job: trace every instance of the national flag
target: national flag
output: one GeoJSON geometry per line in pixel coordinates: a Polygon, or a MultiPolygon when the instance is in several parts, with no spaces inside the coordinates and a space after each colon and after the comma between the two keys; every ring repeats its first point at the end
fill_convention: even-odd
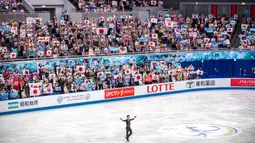
{"type": "Polygon", "coordinates": [[[142,79],[142,75],[140,74],[136,74],[135,77],[135,79],[133,80],[137,81],[141,81],[142,79]]]}
{"type": "Polygon", "coordinates": [[[86,20],[84,21],[85,25],[89,25],[90,21],[88,20],[86,20]]]}
{"type": "Polygon", "coordinates": [[[10,58],[16,58],[17,57],[17,53],[15,52],[11,52],[10,54],[10,58]]]}
{"type": "Polygon", "coordinates": [[[99,19],[99,22],[104,21],[104,17],[102,15],[99,19]]]}
{"type": "Polygon", "coordinates": [[[47,56],[51,56],[52,55],[52,51],[51,50],[47,50],[46,54],[47,56]]]}
{"type": "Polygon", "coordinates": [[[42,51],[38,51],[38,56],[40,57],[44,56],[44,52],[42,51]]]}
{"type": "Polygon", "coordinates": [[[197,70],[197,75],[203,75],[203,71],[201,70],[197,70]]]}
{"type": "Polygon", "coordinates": [[[7,47],[4,47],[2,50],[3,53],[6,53],[7,51],[7,47]]]}
{"type": "Polygon", "coordinates": [[[152,34],[152,38],[154,39],[158,39],[158,34],[152,34]]]}
{"type": "Polygon", "coordinates": [[[58,41],[53,41],[53,45],[54,44],[58,46],[60,45],[60,42],[58,41]]]}
{"type": "Polygon", "coordinates": [[[100,79],[102,77],[106,74],[103,72],[98,72],[97,75],[100,79]]]}
{"type": "Polygon", "coordinates": [[[156,47],[155,42],[150,41],[149,44],[149,46],[155,47],[155,45],[156,47]]]}
{"type": "Polygon", "coordinates": [[[130,75],[132,73],[131,69],[126,69],[125,72],[126,75],[130,75]]]}
{"type": "Polygon", "coordinates": [[[52,84],[50,83],[46,84],[43,84],[43,94],[49,94],[53,93],[53,91],[52,84]]]}
{"type": "Polygon", "coordinates": [[[171,75],[175,75],[176,73],[176,71],[174,70],[169,70],[168,74],[171,75]]]}
{"type": "Polygon", "coordinates": [[[166,66],[166,61],[160,61],[160,66],[166,66]]]}
{"type": "Polygon", "coordinates": [[[194,19],[198,19],[198,14],[192,14],[192,18],[194,19]]]}
{"type": "Polygon", "coordinates": [[[44,40],[45,38],[45,41],[49,42],[50,41],[50,37],[49,36],[45,36],[44,40]]]}
{"type": "Polygon", "coordinates": [[[227,28],[227,32],[232,33],[233,32],[233,28],[227,28]]]}
{"type": "Polygon", "coordinates": [[[151,5],[156,5],[157,2],[155,0],[151,0],[151,5]]]}
{"type": "Polygon", "coordinates": [[[76,71],[80,73],[85,73],[85,66],[79,65],[76,66],[76,71]]]}
{"type": "Polygon", "coordinates": [[[166,23],[165,21],[166,27],[171,27],[172,26],[171,22],[167,21],[166,23]]]}
{"type": "Polygon", "coordinates": [[[41,94],[40,91],[39,87],[31,87],[30,90],[30,96],[39,96],[41,94]]]}
{"type": "Polygon", "coordinates": [[[151,23],[157,23],[158,21],[158,19],[156,18],[151,18],[151,23]]]}
{"type": "Polygon", "coordinates": [[[41,42],[42,42],[46,39],[43,37],[38,37],[38,41],[41,42]]]}
{"type": "Polygon", "coordinates": [[[96,31],[98,35],[106,35],[107,33],[107,28],[97,28],[96,31]]]}
{"type": "Polygon", "coordinates": [[[206,42],[206,43],[210,42],[210,38],[204,38],[204,42],[206,42]]]}
{"type": "Polygon", "coordinates": [[[119,80],[120,76],[119,75],[115,75],[114,78],[115,80],[119,80]]]}
{"type": "Polygon", "coordinates": [[[29,74],[29,70],[24,70],[22,71],[23,75],[25,75],[29,74]]]}

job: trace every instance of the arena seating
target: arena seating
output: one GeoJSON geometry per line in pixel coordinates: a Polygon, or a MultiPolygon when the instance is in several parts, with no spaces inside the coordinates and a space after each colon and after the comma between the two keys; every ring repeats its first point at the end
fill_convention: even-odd
{"type": "Polygon", "coordinates": [[[216,18],[211,15],[207,16],[194,14],[192,18],[184,18],[180,15],[177,16],[173,14],[168,17],[161,15],[158,18],[151,14],[151,18],[144,21],[133,16],[117,16],[101,17],[97,19],[90,20],[86,18],[82,22],[76,23],[69,20],[68,12],[63,14],[60,19],[55,18],[51,21],[41,26],[41,18],[28,18],[26,22],[20,22],[14,21],[2,23],[1,34],[1,41],[0,45],[1,51],[0,59],[29,58],[54,57],[80,55],[94,55],[117,54],[123,54],[145,52],[164,52],[174,50],[205,49],[231,47],[230,42],[235,26],[236,21],[234,19],[222,17],[216,18]]]}
{"type": "Polygon", "coordinates": [[[163,4],[164,3],[160,0],[159,1],[155,0],[112,0],[108,1],[104,0],[93,1],[85,0],[70,0],[76,7],[79,10],[87,12],[109,12],[124,11],[128,11],[132,10],[132,7],[137,6],[141,7],[146,6],[162,6],[163,4]]]}
{"type": "Polygon", "coordinates": [[[255,19],[250,17],[246,19],[246,22],[241,25],[242,34],[241,32],[239,36],[240,40],[240,44],[239,48],[242,49],[255,49],[255,19]]]}
{"type": "Polygon", "coordinates": [[[26,12],[26,10],[22,5],[22,0],[0,0],[0,13],[22,13],[26,12]]]}

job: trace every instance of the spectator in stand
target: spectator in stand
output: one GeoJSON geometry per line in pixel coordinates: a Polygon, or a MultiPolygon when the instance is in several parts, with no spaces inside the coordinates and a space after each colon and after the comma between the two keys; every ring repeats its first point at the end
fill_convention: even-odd
{"type": "Polygon", "coordinates": [[[4,59],[22,57],[38,58],[41,57],[52,57],[76,55],[91,55],[114,54],[119,53],[121,54],[137,52],[162,52],[172,50],[207,49],[221,47],[230,47],[230,41],[235,30],[236,21],[234,19],[222,17],[216,18],[211,15],[206,16],[204,15],[198,16],[197,14],[193,14],[192,18],[183,18],[182,15],[178,15],[172,14],[171,16],[165,15],[166,16],[161,15],[157,18],[152,14],[150,18],[144,21],[135,17],[131,14],[127,16],[122,15],[118,16],[116,15],[89,20],[86,17],[83,22],[76,23],[71,21],[67,12],[64,12],[60,19],[55,18],[50,22],[42,26],[40,18],[32,19],[34,18],[28,19],[26,23],[8,22],[2,23],[2,30],[1,35],[3,43],[0,46],[2,50],[2,54],[4,59]]]}
{"type": "Polygon", "coordinates": [[[255,48],[255,22],[254,18],[250,18],[250,17],[246,19],[246,22],[241,25],[241,28],[242,32],[239,36],[240,40],[240,44],[239,48],[242,49],[247,49],[254,50],[255,48]]]}
{"type": "Polygon", "coordinates": [[[112,63],[102,62],[98,60],[91,61],[86,59],[81,59],[77,60],[69,60],[56,62],[56,61],[51,62],[51,61],[33,64],[38,64],[38,70],[31,69],[37,67],[36,65],[31,65],[31,67],[25,64],[21,71],[19,66],[11,68],[5,67],[6,69],[0,76],[0,83],[5,83],[2,87],[3,92],[9,94],[10,98],[23,98],[43,95],[60,94],[72,92],[90,91],[121,87],[134,86],[153,83],[160,83],[185,80],[197,78],[201,78],[203,71],[200,69],[196,71],[192,65],[188,67],[181,67],[181,64],[176,62],[168,63],[165,61],[145,61],[149,64],[143,63],[137,63],[134,61],[125,61],[118,63],[114,62],[112,63]]]}

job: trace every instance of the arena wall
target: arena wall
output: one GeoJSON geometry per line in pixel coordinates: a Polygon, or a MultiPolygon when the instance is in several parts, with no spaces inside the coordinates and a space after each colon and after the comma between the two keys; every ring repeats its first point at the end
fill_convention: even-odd
{"type": "Polygon", "coordinates": [[[0,101],[0,115],[2,115],[18,113],[35,111],[51,109],[90,104],[113,101],[123,100],[153,96],[157,96],[178,93],[182,92],[186,92],[206,90],[232,90],[236,89],[255,90],[255,78],[223,78],[219,79],[204,79],[184,81],[166,83],[145,85],[141,86],[121,88],[104,90],[75,93],[66,94],[50,96],[46,96],[14,100],[0,101]]]}

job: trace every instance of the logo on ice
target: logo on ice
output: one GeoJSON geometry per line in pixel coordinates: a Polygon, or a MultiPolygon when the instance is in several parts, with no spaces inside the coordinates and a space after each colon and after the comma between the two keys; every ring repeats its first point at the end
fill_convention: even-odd
{"type": "Polygon", "coordinates": [[[247,79],[243,78],[245,79],[231,79],[231,86],[246,86],[255,87],[255,79],[249,78],[251,79],[247,79]]]}
{"type": "Polygon", "coordinates": [[[174,83],[167,83],[163,84],[159,84],[147,86],[147,93],[151,93],[164,92],[174,90],[174,83]]]}
{"type": "Polygon", "coordinates": [[[134,87],[130,87],[132,88],[125,88],[117,89],[109,90],[105,90],[105,99],[114,98],[116,98],[128,96],[134,96],[134,87]]]}

